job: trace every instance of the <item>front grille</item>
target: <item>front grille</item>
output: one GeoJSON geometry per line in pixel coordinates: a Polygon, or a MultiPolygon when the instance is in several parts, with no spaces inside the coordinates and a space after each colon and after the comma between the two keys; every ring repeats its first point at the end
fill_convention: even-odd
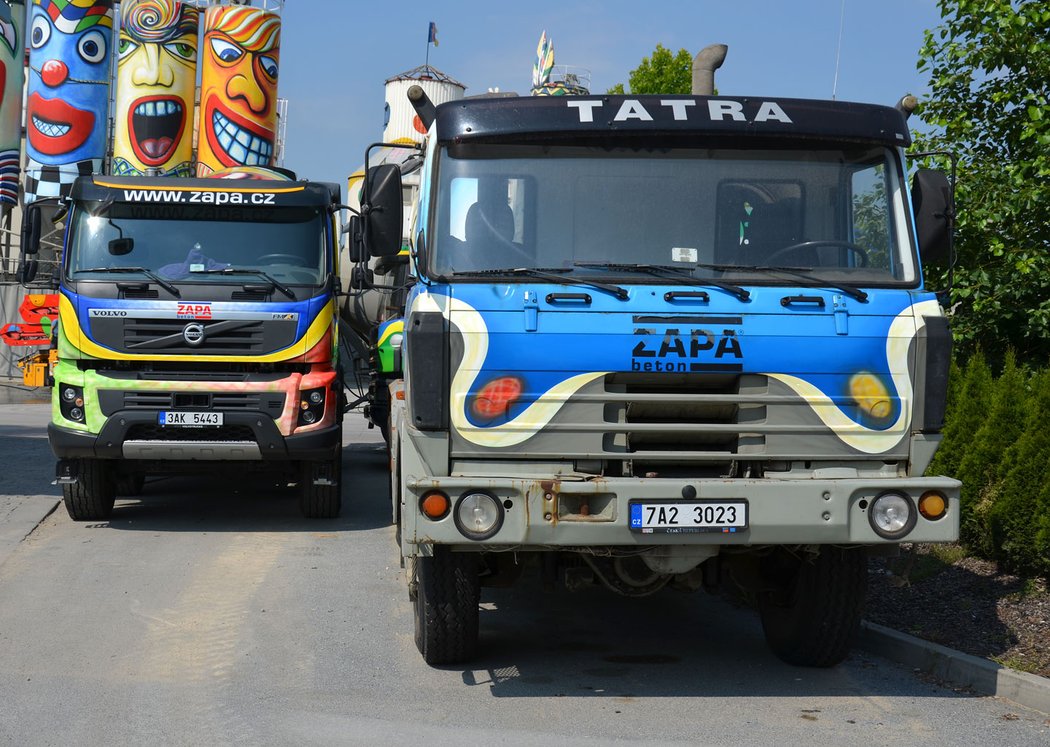
{"type": "Polygon", "coordinates": [[[243,411],[262,412],[274,419],[279,418],[284,409],[286,397],[283,392],[174,392],[124,391],[123,396],[123,409],[138,410],[198,409],[225,412],[243,411]]]}
{"type": "Polygon", "coordinates": [[[216,427],[186,428],[172,427],[164,427],[157,424],[137,424],[129,427],[125,441],[169,441],[190,442],[197,441],[220,442],[228,441],[235,442],[255,441],[254,433],[250,427],[241,425],[227,425],[216,427]]]}
{"type": "Polygon", "coordinates": [[[296,343],[300,320],[293,318],[273,318],[268,314],[259,313],[261,318],[249,319],[191,319],[123,317],[92,317],[87,332],[95,342],[110,349],[145,357],[191,355],[197,357],[228,356],[259,356],[287,349],[296,343]]]}
{"type": "Polygon", "coordinates": [[[154,289],[126,289],[121,291],[121,298],[126,299],[149,300],[159,298],[159,292],[154,289]]]}
{"type": "Polygon", "coordinates": [[[765,422],[765,406],[757,401],[764,392],[765,377],[728,374],[662,374],[616,373],[605,377],[605,391],[607,396],[606,421],[618,424],[616,430],[605,433],[603,443],[605,452],[622,453],[631,461],[630,470],[634,475],[657,474],[665,476],[678,472],[697,474],[697,461],[706,463],[702,471],[713,476],[728,474],[743,445],[752,451],[765,445],[763,436],[743,429],[765,422]]]}
{"type": "Polygon", "coordinates": [[[264,325],[259,321],[228,320],[207,322],[203,321],[198,322],[204,329],[202,342],[196,345],[189,345],[184,335],[184,330],[190,322],[183,320],[148,320],[130,319],[124,321],[124,347],[131,352],[157,351],[189,353],[193,352],[254,353],[262,352],[264,325]]]}

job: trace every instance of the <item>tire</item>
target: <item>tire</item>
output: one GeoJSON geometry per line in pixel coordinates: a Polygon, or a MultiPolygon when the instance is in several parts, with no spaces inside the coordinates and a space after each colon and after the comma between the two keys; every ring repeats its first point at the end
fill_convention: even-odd
{"type": "Polygon", "coordinates": [[[415,561],[416,591],[414,606],[415,642],[426,663],[430,665],[458,664],[472,659],[477,655],[478,641],[480,586],[478,555],[474,553],[452,553],[447,546],[435,546],[433,557],[417,557],[415,561]]]}
{"type": "Polygon", "coordinates": [[[303,517],[313,519],[329,519],[338,517],[341,510],[341,498],[342,452],[340,448],[332,459],[318,462],[303,462],[300,481],[300,507],[303,517]],[[325,480],[328,484],[315,485],[317,479],[325,480]]]}
{"type": "Polygon", "coordinates": [[[111,517],[116,497],[116,487],[111,465],[105,461],[93,459],[81,459],[78,463],[77,482],[70,484],[63,484],[63,501],[68,514],[73,521],[94,521],[107,520],[111,517]]]}
{"type": "Polygon", "coordinates": [[[862,617],[867,588],[867,556],[863,550],[824,546],[816,556],[779,550],[762,560],[763,589],[759,596],[759,610],[767,644],[779,658],[792,665],[814,667],[834,667],[848,655],[862,617]]]}
{"type": "Polygon", "coordinates": [[[141,475],[121,475],[116,478],[115,486],[117,495],[127,497],[132,497],[140,495],[143,489],[145,481],[145,476],[141,475]]]}

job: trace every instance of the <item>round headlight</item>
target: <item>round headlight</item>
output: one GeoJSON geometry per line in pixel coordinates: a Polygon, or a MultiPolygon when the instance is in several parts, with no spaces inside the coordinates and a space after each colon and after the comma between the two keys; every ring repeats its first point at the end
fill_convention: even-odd
{"type": "Polygon", "coordinates": [[[78,407],[74,407],[69,410],[69,418],[75,421],[82,421],[84,416],[83,410],[78,407]]]}
{"type": "Polygon", "coordinates": [[[462,534],[472,540],[482,540],[490,538],[498,532],[503,522],[504,510],[498,499],[488,493],[478,492],[470,492],[460,498],[455,507],[454,516],[456,525],[462,534]]]}
{"type": "Polygon", "coordinates": [[[74,388],[70,387],[65,387],[62,391],[62,399],[67,402],[73,402],[77,397],[77,392],[74,388]]]}
{"type": "Polygon", "coordinates": [[[899,539],[908,534],[915,526],[917,519],[917,513],[911,499],[905,495],[894,492],[887,492],[878,496],[872,501],[869,511],[869,521],[874,531],[882,537],[889,539],[899,539]]]}
{"type": "Polygon", "coordinates": [[[314,423],[317,419],[316,414],[312,411],[308,410],[302,413],[302,419],[305,423],[310,424],[314,423]]]}
{"type": "Polygon", "coordinates": [[[308,398],[311,404],[319,404],[324,401],[324,396],[322,392],[318,390],[315,390],[310,393],[308,398]]]}

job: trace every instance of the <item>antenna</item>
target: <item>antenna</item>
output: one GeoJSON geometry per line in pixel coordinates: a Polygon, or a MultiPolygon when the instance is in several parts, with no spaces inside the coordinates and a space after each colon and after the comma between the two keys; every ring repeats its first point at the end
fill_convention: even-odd
{"type": "Polygon", "coordinates": [[[843,34],[846,0],[842,0],[840,14],[840,24],[836,52],[835,69],[832,96],[832,100],[836,100],[837,86],[839,74],[841,47],[843,34]]]}

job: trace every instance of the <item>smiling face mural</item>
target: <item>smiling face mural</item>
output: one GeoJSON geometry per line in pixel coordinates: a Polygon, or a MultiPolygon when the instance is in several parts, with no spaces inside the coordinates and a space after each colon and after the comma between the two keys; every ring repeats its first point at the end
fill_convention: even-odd
{"type": "Polygon", "coordinates": [[[26,118],[28,164],[24,197],[27,203],[39,198],[67,194],[77,175],[99,173],[105,153],[112,16],[112,0],[34,0],[28,18],[29,76],[26,118]]]}
{"type": "Polygon", "coordinates": [[[256,8],[212,6],[207,9],[203,39],[200,130],[198,138],[198,176],[206,176],[214,171],[233,166],[270,166],[273,160],[277,112],[276,102],[280,33],[280,16],[256,8]]]}
{"type": "Polygon", "coordinates": [[[21,130],[22,96],[24,77],[23,57],[25,8],[23,0],[0,0],[8,9],[9,22],[0,18],[0,204],[16,204],[18,199],[19,165],[21,130]]]}
{"type": "Polygon", "coordinates": [[[118,50],[115,126],[112,173],[116,175],[143,175],[147,168],[156,168],[165,176],[193,176],[191,120],[197,64],[198,9],[177,0],[125,0],[122,6],[118,50]]]}

